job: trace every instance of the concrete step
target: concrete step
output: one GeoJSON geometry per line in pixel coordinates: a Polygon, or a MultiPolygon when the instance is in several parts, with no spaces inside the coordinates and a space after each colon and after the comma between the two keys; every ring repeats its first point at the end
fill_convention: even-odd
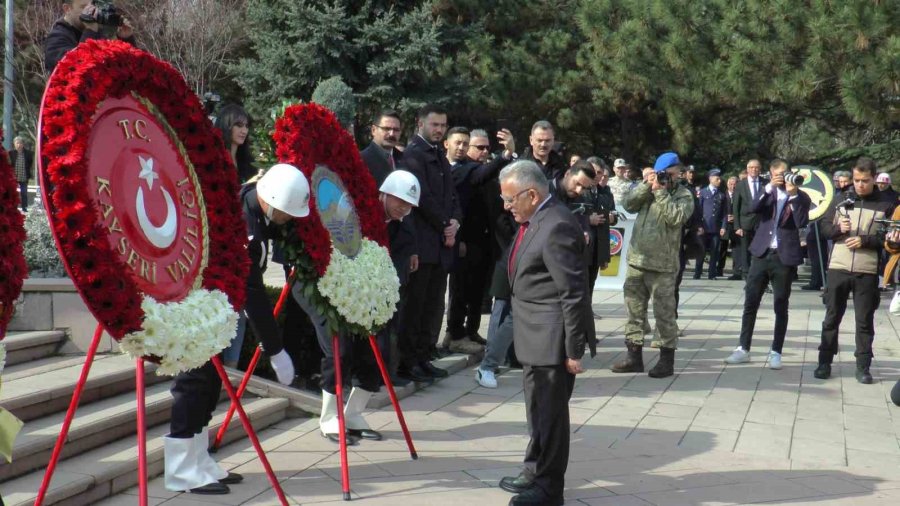
{"type": "MultiPolygon", "coordinates": [[[[44,505],[60,505],[75,506],[88,505],[137,485],[137,445],[134,437],[130,436],[60,462],[44,501],[44,505]]],[[[6,506],[27,506],[33,505],[44,474],[44,468],[3,483],[1,489],[6,506]]],[[[244,407],[256,430],[261,430],[284,419],[289,402],[283,399],[244,398],[244,407]]],[[[151,478],[163,474],[163,437],[168,431],[168,424],[162,424],[147,430],[147,445],[148,476],[151,478]]],[[[235,420],[231,425],[224,439],[226,443],[247,437],[239,421],[235,420]]],[[[229,403],[223,402],[219,406],[210,425],[211,435],[218,431],[229,403]]]]}
{"type": "Polygon", "coordinates": [[[52,356],[57,353],[67,339],[65,331],[43,331],[11,332],[2,340],[7,352],[6,365],[11,366],[52,356]]]}
{"type": "MultiPolygon", "coordinates": [[[[136,433],[136,406],[135,393],[131,391],[79,407],[70,427],[67,440],[62,453],[63,459],[78,455],[136,433]]],[[[25,425],[16,440],[13,451],[13,463],[0,466],[0,482],[21,476],[46,466],[63,424],[65,411],[31,421],[25,425]]],[[[169,420],[173,399],[169,391],[171,381],[147,387],[145,398],[147,425],[154,426],[169,420]]]]}
{"type": "MultiPolygon", "coordinates": [[[[3,387],[0,393],[0,405],[13,413],[25,422],[47,416],[67,409],[84,363],[84,356],[57,356],[32,361],[8,367],[3,372],[3,387]]],[[[113,355],[97,355],[93,364],[81,398],[81,406],[125,392],[135,390],[135,362],[126,356],[119,354],[113,355]]],[[[148,363],[146,369],[145,382],[149,386],[169,379],[155,375],[156,366],[148,363]]]]}

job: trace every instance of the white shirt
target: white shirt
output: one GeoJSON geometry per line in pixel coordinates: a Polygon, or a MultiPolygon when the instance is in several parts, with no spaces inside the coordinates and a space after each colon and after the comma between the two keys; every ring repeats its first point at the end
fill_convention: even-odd
{"type": "Polygon", "coordinates": [[[748,179],[748,184],[750,189],[751,197],[754,201],[756,199],[757,195],[757,190],[759,181],[758,178],[755,179],[752,178],[748,179]]]}
{"type": "Polygon", "coordinates": [[[779,227],[782,213],[787,202],[795,198],[797,196],[789,196],[785,190],[780,187],[776,188],[770,183],[765,186],[765,193],[772,194],[773,190],[777,190],[775,222],[771,235],[770,248],[773,249],[778,249],[778,238],[777,231],[779,227]]]}

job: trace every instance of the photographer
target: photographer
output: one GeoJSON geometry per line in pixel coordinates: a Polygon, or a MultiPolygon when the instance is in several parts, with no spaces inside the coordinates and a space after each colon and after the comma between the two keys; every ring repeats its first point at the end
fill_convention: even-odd
{"type": "Polygon", "coordinates": [[[834,242],[832,253],[828,266],[825,295],[826,315],[822,325],[821,343],[819,349],[818,366],[814,373],[815,378],[824,379],[830,378],[832,361],[838,350],[838,336],[840,324],[847,307],[847,300],[852,291],[856,324],[856,380],[864,384],[871,384],[873,380],[869,370],[873,355],[872,348],[874,337],[874,314],[880,302],[879,278],[879,256],[885,237],[875,220],[884,219],[892,214],[895,203],[893,197],[875,188],[877,172],[875,162],[862,156],[856,163],[852,171],[852,188],[844,194],[848,199],[831,205],[821,222],[821,233],[834,242]]]}
{"type": "MultiPolygon", "coordinates": [[[[586,241],[590,241],[590,224],[589,217],[594,208],[586,198],[594,184],[596,173],[592,165],[582,160],[577,162],[566,171],[562,177],[550,181],[549,188],[551,194],[572,211],[584,232],[586,241]]],[[[588,260],[586,247],[585,254],[585,262],[588,260]]]]}
{"type": "Polygon", "coordinates": [[[62,0],[63,17],[54,24],[45,40],[45,66],[48,74],[51,74],[61,59],[81,42],[91,39],[102,39],[107,38],[101,31],[101,25],[115,27],[115,38],[131,44],[135,43],[132,24],[126,19],[110,4],[100,7],[93,5],[93,0],[62,0]]]}
{"type": "Polygon", "coordinates": [[[657,331],[653,344],[660,347],[660,360],[648,374],[655,379],[674,375],[674,354],[678,339],[675,296],[676,276],[679,269],[679,253],[683,228],[694,212],[694,198],[691,191],[676,182],[681,169],[681,162],[675,152],[661,154],[654,166],[654,173],[625,196],[623,207],[629,213],[637,213],[631,238],[627,272],[623,288],[628,320],[625,330],[627,358],[613,365],[612,371],[617,373],[640,372],[644,370],[642,352],[649,299],[652,295],[657,331]]]}
{"type": "Polygon", "coordinates": [[[740,344],[724,362],[731,364],[750,362],[750,348],[760,303],[766,288],[770,281],[773,288],[775,320],[774,338],[768,358],[770,369],[781,369],[781,355],[788,323],[789,298],[791,293],[791,286],[797,267],[803,260],[799,231],[809,223],[810,196],[798,189],[803,179],[788,171],[788,164],[784,160],[776,159],[770,163],[770,181],[752,203],[752,212],[758,216],[760,221],[749,250],[752,257],[745,287],[745,299],[740,336],[740,344]]]}

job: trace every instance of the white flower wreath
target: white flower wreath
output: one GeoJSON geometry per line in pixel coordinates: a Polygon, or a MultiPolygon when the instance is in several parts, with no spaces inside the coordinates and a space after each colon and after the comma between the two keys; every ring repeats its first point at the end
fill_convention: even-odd
{"type": "Polygon", "coordinates": [[[144,356],[154,356],[162,358],[156,373],[160,375],[173,375],[199,367],[228,346],[236,334],[238,317],[225,294],[217,290],[195,289],[179,302],[160,303],[149,297],[143,297],[142,308],[145,314],[141,331],[127,334],[119,343],[122,350],[133,358],[144,356]]]}
{"type": "Polygon", "coordinates": [[[399,300],[399,280],[394,266],[387,250],[375,242],[364,238],[359,253],[352,259],[344,255],[332,245],[331,259],[326,272],[318,282],[318,290],[347,322],[371,330],[384,326],[392,318],[399,300]]]}

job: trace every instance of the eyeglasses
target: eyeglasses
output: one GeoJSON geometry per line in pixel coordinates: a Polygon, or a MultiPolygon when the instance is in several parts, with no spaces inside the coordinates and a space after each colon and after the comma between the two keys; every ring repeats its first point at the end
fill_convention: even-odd
{"type": "Polygon", "coordinates": [[[512,205],[516,201],[518,197],[534,188],[528,188],[521,191],[511,197],[505,197],[502,195],[499,196],[505,205],[512,205]]]}
{"type": "Polygon", "coordinates": [[[378,128],[385,132],[389,132],[400,133],[402,129],[398,128],[388,127],[377,125],[372,125],[376,128],[378,128]]]}
{"type": "Polygon", "coordinates": [[[490,145],[471,145],[471,147],[476,149],[480,151],[485,151],[489,149],[490,147],[490,145]]]}

